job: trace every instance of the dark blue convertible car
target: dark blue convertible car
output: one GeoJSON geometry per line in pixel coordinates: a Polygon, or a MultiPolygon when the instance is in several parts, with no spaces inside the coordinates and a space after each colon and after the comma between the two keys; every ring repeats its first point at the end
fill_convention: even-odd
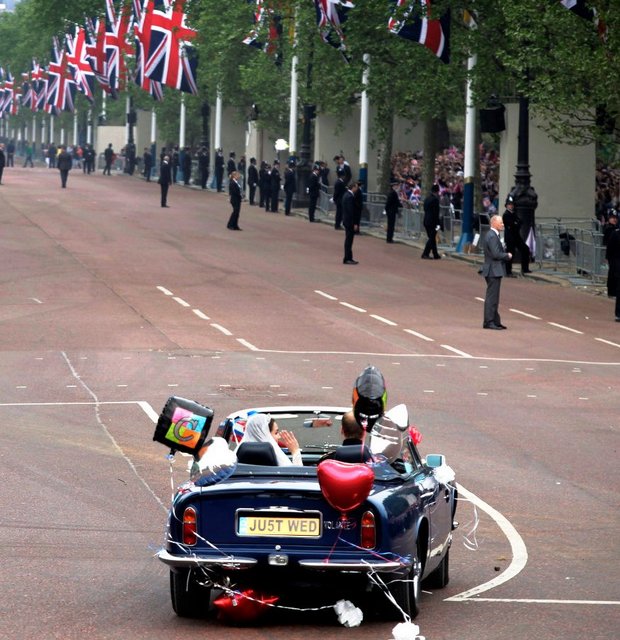
{"type": "Polygon", "coordinates": [[[441,455],[420,456],[409,428],[406,408],[401,404],[378,420],[365,441],[373,456],[369,462],[339,462],[341,445],[340,422],[347,407],[270,407],[235,412],[210,431],[212,445],[225,446],[225,460],[208,465],[180,487],[170,510],[165,544],[157,556],[170,568],[171,603],[178,616],[204,617],[210,608],[211,593],[222,589],[253,590],[278,596],[281,604],[304,588],[305,602],[325,602],[334,597],[345,597],[362,608],[381,609],[384,616],[394,619],[415,618],[419,609],[421,582],[430,588],[443,588],[449,580],[449,559],[457,497],[454,474],[441,455]],[[275,466],[256,451],[243,451],[238,448],[247,417],[256,411],[275,417],[281,429],[293,432],[301,445],[303,466],[275,466]],[[360,487],[370,473],[370,484],[365,491],[360,487]],[[348,502],[346,508],[337,502],[338,496],[348,502]]]}

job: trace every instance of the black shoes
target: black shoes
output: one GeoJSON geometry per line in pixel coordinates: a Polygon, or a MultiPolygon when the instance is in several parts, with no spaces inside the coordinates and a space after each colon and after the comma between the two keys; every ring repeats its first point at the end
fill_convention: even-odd
{"type": "Polygon", "coordinates": [[[358,261],[352,259],[350,260],[343,260],[343,264],[348,264],[357,265],[358,263],[358,261]]]}
{"type": "Polygon", "coordinates": [[[504,325],[500,324],[489,323],[489,324],[482,325],[484,329],[497,330],[504,330],[508,328],[504,325]]]}

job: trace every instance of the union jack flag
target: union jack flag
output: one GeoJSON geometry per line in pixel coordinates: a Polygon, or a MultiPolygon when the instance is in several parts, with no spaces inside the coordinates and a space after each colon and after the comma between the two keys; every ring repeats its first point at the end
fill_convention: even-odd
{"type": "Polygon", "coordinates": [[[112,97],[116,98],[118,90],[123,88],[127,74],[125,55],[133,55],[133,50],[127,38],[131,27],[131,4],[124,2],[117,15],[114,5],[114,0],[106,0],[105,41],[106,63],[106,75],[108,79],[112,97]]]}
{"type": "Polygon", "coordinates": [[[158,101],[163,100],[163,87],[160,82],[149,79],[144,73],[145,61],[147,55],[150,47],[150,29],[148,24],[145,25],[149,15],[148,11],[143,9],[148,0],[133,0],[134,16],[134,34],[136,41],[136,51],[135,80],[136,84],[144,90],[150,93],[153,98],[158,101]]]}
{"type": "Polygon", "coordinates": [[[94,102],[94,95],[95,75],[89,61],[86,46],[87,37],[86,30],[82,27],[75,25],[74,34],[68,34],[66,39],[67,57],[67,62],[73,73],[73,77],[76,84],[77,90],[84,94],[87,99],[92,103],[94,102]]]}
{"type": "Polygon", "coordinates": [[[59,46],[58,40],[54,38],[48,70],[48,76],[49,80],[46,101],[47,105],[55,108],[60,111],[74,112],[74,99],[76,88],[75,82],[73,80],[63,48],[59,46]]]}
{"type": "Polygon", "coordinates": [[[342,51],[346,51],[345,37],[342,24],[347,20],[348,11],[355,6],[353,3],[345,0],[314,0],[317,18],[317,25],[322,39],[326,43],[342,51]]]}
{"type": "Polygon", "coordinates": [[[26,108],[33,109],[34,100],[33,97],[33,91],[29,73],[22,73],[21,96],[21,106],[26,108]]]}
{"type": "Polygon", "coordinates": [[[148,0],[141,30],[143,42],[148,39],[149,45],[148,53],[144,65],[144,74],[150,79],[194,95],[198,93],[196,80],[197,59],[194,48],[187,44],[196,37],[197,32],[187,26],[184,9],[186,0],[174,0],[170,4],[164,0],[148,0]]]}
{"type": "Polygon", "coordinates": [[[445,63],[449,63],[450,55],[449,47],[450,33],[450,12],[448,11],[439,19],[431,19],[431,0],[396,0],[396,11],[406,7],[400,18],[394,15],[389,19],[388,26],[389,31],[401,37],[421,44],[430,50],[445,63]],[[416,11],[417,5],[422,8],[421,15],[416,11]]]}
{"type": "Polygon", "coordinates": [[[7,103],[9,99],[9,96],[12,96],[12,80],[10,87],[9,85],[10,71],[5,73],[4,69],[0,67],[0,118],[4,118],[4,114],[7,109],[7,103]]]}
{"type": "Polygon", "coordinates": [[[2,114],[15,114],[16,105],[14,105],[15,87],[14,79],[11,73],[7,70],[3,84],[4,90],[4,97],[2,107],[2,114]]]}
{"type": "Polygon", "coordinates": [[[97,81],[104,91],[108,94],[112,93],[109,77],[107,71],[106,36],[106,24],[105,19],[96,19],[86,18],[86,50],[88,61],[95,75],[97,81]]]}

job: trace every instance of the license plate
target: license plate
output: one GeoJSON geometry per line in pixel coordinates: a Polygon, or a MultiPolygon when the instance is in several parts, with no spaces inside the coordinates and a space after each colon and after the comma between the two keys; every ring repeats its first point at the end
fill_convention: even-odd
{"type": "Polygon", "coordinates": [[[241,536],[258,537],[294,537],[317,538],[321,537],[321,525],[320,516],[308,517],[277,515],[261,516],[263,515],[245,515],[238,518],[237,534],[241,536]]]}

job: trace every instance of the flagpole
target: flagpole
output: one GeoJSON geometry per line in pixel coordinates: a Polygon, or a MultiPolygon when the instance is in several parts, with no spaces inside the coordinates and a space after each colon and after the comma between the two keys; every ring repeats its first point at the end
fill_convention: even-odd
{"type": "Polygon", "coordinates": [[[297,55],[293,55],[291,63],[291,82],[290,101],[289,124],[289,154],[291,158],[295,158],[297,154],[296,146],[297,138],[297,113],[298,91],[298,78],[297,69],[298,59],[297,55]]]}
{"type": "Polygon", "coordinates": [[[32,138],[33,152],[36,146],[36,115],[32,115],[32,138]]]}
{"type": "Polygon", "coordinates": [[[151,133],[150,137],[151,143],[151,151],[152,157],[153,167],[157,167],[158,172],[159,163],[156,162],[156,150],[157,128],[157,117],[154,106],[151,112],[151,133]]]}
{"type": "Polygon", "coordinates": [[[50,143],[54,142],[55,133],[54,128],[55,123],[54,119],[55,117],[53,113],[51,113],[50,116],[50,143]]]}
{"type": "Polygon", "coordinates": [[[222,96],[220,91],[218,89],[216,100],[215,128],[214,137],[214,144],[216,150],[221,148],[221,141],[222,107],[222,96]]]}
{"type": "Polygon", "coordinates": [[[181,95],[180,110],[180,120],[179,141],[179,145],[180,151],[184,149],[186,145],[186,114],[185,95],[182,91],[181,95]]]}
{"type": "Polygon", "coordinates": [[[88,116],[87,129],[87,144],[91,145],[92,143],[92,108],[89,108],[87,118],[88,116]]]}
{"type": "Polygon", "coordinates": [[[74,113],[73,120],[73,144],[76,148],[78,144],[78,114],[77,109],[74,113]]]}
{"type": "Polygon", "coordinates": [[[464,182],[461,227],[461,233],[457,248],[457,253],[462,253],[466,245],[472,243],[473,237],[473,221],[475,173],[475,164],[477,155],[476,134],[476,128],[477,110],[473,102],[472,79],[472,73],[477,63],[477,55],[474,54],[468,58],[468,75],[466,89],[465,147],[464,152],[464,182]]]}
{"type": "Polygon", "coordinates": [[[369,79],[369,75],[370,55],[366,53],[363,57],[364,68],[362,78],[362,84],[364,88],[361,95],[360,124],[359,176],[359,180],[363,183],[362,189],[365,193],[368,188],[368,136],[369,114],[369,100],[367,90],[369,79]]]}

